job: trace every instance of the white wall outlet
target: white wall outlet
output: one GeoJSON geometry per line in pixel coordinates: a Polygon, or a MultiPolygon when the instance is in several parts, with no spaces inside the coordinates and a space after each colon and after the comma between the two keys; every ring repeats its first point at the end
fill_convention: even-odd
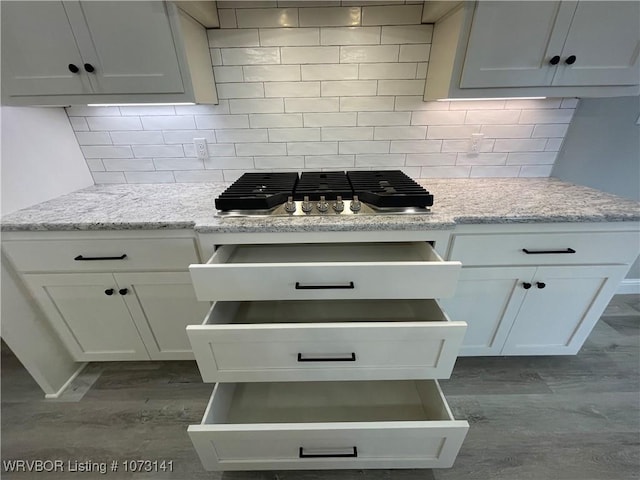
{"type": "Polygon", "coordinates": [[[484,135],[483,133],[472,133],[469,146],[469,152],[472,153],[477,153],[481,150],[480,149],[484,135]]]}
{"type": "Polygon", "coordinates": [[[196,152],[196,155],[198,159],[207,159],[208,157],[208,152],[207,143],[205,138],[194,138],[193,140],[196,152]]]}

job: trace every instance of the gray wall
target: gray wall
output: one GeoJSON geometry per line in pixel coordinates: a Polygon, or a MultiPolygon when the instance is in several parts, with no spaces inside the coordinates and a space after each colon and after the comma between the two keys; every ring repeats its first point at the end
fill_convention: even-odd
{"type": "MultiPolygon", "coordinates": [[[[640,201],[640,126],[636,123],[640,114],[640,97],[581,99],[552,172],[552,176],[571,182],[588,186],[625,197],[640,201]]],[[[636,261],[626,278],[640,278],[640,262],[636,261]]]]}

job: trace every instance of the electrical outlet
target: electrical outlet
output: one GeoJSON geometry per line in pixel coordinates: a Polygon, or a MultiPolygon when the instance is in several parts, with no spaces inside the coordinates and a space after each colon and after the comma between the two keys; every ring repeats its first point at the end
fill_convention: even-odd
{"type": "Polygon", "coordinates": [[[483,133],[472,133],[469,148],[469,152],[472,153],[477,153],[481,150],[480,149],[484,135],[483,133]]]}
{"type": "Polygon", "coordinates": [[[196,152],[196,155],[198,159],[207,159],[208,157],[208,150],[206,140],[205,138],[194,138],[193,140],[196,152]]]}

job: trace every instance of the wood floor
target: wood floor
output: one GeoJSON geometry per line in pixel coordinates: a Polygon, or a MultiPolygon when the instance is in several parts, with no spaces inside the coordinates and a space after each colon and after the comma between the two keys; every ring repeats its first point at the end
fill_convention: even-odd
{"type": "Polygon", "coordinates": [[[2,459],[44,460],[103,461],[134,459],[173,460],[173,473],[137,473],[111,472],[106,475],[81,473],[8,473],[2,468],[1,479],[139,479],[312,480],[447,480],[452,479],[477,480],[627,480],[640,478],[640,297],[627,295],[614,298],[578,356],[459,358],[451,379],[440,382],[457,419],[468,419],[471,427],[454,467],[444,470],[245,472],[222,473],[204,472],[186,432],[188,424],[199,423],[212,389],[211,385],[203,384],[194,362],[131,362],[90,364],[63,398],[56,401],[44,400],[42,392],[3,343],[1,368],[2,380],[2,459]]]}

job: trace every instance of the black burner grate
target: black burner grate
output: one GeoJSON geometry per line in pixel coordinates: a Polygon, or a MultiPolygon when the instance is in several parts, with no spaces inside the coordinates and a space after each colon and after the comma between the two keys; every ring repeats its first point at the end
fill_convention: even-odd
{"type": "Polygon", "coordinates": [[[383,170],[381,171],[351,171],[346,173],[355,194],[359,196],[359,200],[378,207],[428,207],[433,205],[433,195],[400,170],[383,170]]]}
{"type": "Polygon", "coordinates": [[[295,190],[294,200],[303,200],[303,196],[308,196],[311,201],[317,201],[321,195],[325,196],[326,200],[335,200],[339,194],[345,200],[352,198],[352,192],[350,183],[344,171],[335,171],[333,172],[303,172],[301,175],[295,190]]]}
{"type": "Polygon", "coordinates": [[[279,172],[275,173],[245,173],[219,196],[215,201],[216,208],[220,210],[243,210],[270,209],[286,201],[288,196],[292,195],[298,180],[298,174],[294,172],[279,172]]]}

